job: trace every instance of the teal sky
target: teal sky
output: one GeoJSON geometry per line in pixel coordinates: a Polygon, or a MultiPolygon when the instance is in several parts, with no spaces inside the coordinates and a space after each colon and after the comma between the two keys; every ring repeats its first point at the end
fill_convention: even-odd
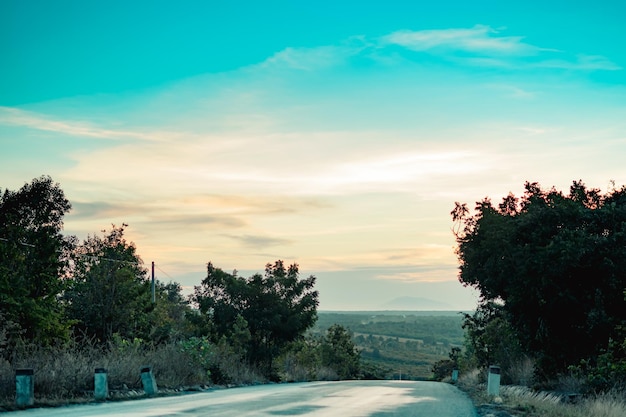
{"type": "Polygon", "coordinates": [[[65,222],[65,231],[83,238],[113,224],[130,223],[128,232],[146,263],[155,260],[165,275],[190,288],[201,281],[206,261],[226,269],[254,273],[276,259],[299,263],[303,274],[317,275],[322,309],[378,309],[397,297],[424,297],[462,309],[473,307],[474,295],[456,282],[456,261],[449,213],[457,200],[472,204],[488,195],[496,201],[509,192],[520,194],[526,180],[566,190],[574,179],[605,191],[611,182],[626,184],[626,24],[626,3],[619,1],[445,1],[434,4],[402,1],[318,2],[276,1],[106,1],[4,1],[0,3],[0,187],[14,189],[45,173],[60,183],[74,207],[65,222]]]}

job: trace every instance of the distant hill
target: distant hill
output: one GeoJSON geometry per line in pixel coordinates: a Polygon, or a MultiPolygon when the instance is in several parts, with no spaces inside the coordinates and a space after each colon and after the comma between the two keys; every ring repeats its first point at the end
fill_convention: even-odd
{"type": "Polygon", "coordinates": [[[404,310],[408,311],[423,310],[455,310],[454,307],[449,304],[437,301],[427,298],[406,296],[393,299],[380,307],[389,310],[404,310]]]}

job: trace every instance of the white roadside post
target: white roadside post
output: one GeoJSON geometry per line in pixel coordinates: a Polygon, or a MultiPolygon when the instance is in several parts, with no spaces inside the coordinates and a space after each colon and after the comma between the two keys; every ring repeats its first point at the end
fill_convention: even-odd
{"type": "Polygon", "coordinates": [[[452,374],[452,382],[455,383],[458,381],[459,371],[458,369],[453,369],[452,374]]]}
{"type": "Polygon", "coordinates": [[[495,396],[499,396],[500,382],[500,373],[501,371],[499,366],[490,366],[489,369],[487,389],[488,395],[495,396]]]}
{"type": "Polygon", "coordinates": [[[31,368],[27,368],[23,369],[17,369],[15,374],[16,390],[16,405],[19,407],[25,407],[34,405],[34,370],[31,368]]]}
{"type": "Polygon", "coordinates": [[[144,390],[145,393],[150,396],[157,394],[158,390],[155,378],[152,372],[151,367],[143,367],[141,370],[141,378],[144,390]]]}
{"type": "Polygon", "coordinates": [[[107,400],[109,394],[108,387],[107,372],[105,368],[96,368],[94,375],[94,398],[99,401],[107,400]]]}

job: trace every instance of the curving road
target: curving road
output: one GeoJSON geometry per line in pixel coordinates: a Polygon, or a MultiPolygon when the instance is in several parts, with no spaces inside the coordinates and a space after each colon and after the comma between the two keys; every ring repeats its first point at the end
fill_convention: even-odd
{"type": "Polygon", "coordinates": [[[338,382],[325,382],[267,385],[220,390],[179,396],[63,407],[55,409],[32,409],[10,413],[20,417],[91,417],[114,416],[137,417],[177,416],[192,417],[261,417],[270,416],[345,417],[473,417],[477,415],[471,401],[455,387],[447,384],[432,382],[390,381],[342,381],[338,382]]]}

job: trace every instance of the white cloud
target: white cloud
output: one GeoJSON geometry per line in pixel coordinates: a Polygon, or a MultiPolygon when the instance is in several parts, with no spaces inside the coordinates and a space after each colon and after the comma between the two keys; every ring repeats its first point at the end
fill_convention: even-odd
{"type": "Polygon", "coordinates": [[[408,272],[397,272],[377,275],[377,278],[384,280],[406,282],[410,283],[421,282],[442,282],[454,280],[458,273],[457,266],[446,267],[438,264],[433,264],[432,268],[418,268],[414,271],[408,272]]]}
{"type": "Polygon", "coordinates": [[[375,157],[370,157],[338,165],[330,174],[319,178],[316,182],[320,184],[328,183],[330,187],[338,187],[342,193],[349,189],[356,189],[376,191],[395,191],[413,187],[418,183],[424,183],[436,176],[455,177],[462,175],[466,175],[487,169],[487,164],[480,162],[480,156],[472,152],[424,151],[409,149],[399,153],[387,152],[378,149],[375,157]]]}
{"type": "Polygon", "coordinates": [[[578,54],[575,60],[570,61],[563,59],[549,59],[540,62],[534,65],[538,67],[574,70],[600,70],[615,71],[623,69],[622,67],[609,60],[608,58],[598,55],[592,55],[578,54]]]}
{"type": "Polygon", "coordinates": [[[16,126],[32,129],[80,137],[117,140],[135,139],[145,141],[151,141],[180,138],[181,134],[173,132],[144,132],[137,130],[128,130],[108,129],[97,126],[92,123],[84,121],[56,120],[48,116],[35,112],[9,107],[0,106],[0,124],[16,126]]]}
{"type": "Polygon", "coordinates": [[[336,133],[307,132],[270,136],[263,134],[244,136],[195,135],[176,141],[126,143],[122,145],[87,151],[75,151],[73,157],[78,164],[66,172],[66,176],[82,183],[104,184],[112,181],[124,188],[149,189],[156,183],[176,194],[205,192],[210,189],[214,193],[247,193],[262,189],[271,194],[321,195],[350,194],[366,192],[379,192],[386,193],[411,190],[419,184],[426,184],[434,178],[454,178],[487,170],[489,166],[480,153],[435,149],[421,149],[420,143],[399,147],[392,143],[374,142],[354,152],[353,148],[364,136],[357,131],[336,133]],[[108,161],[114,168],[103,172],[102,166],[93,161],[108,161]]]}
{"type": "Polygon", "coordinates": [[[473,66],[506,69],[518,69],[545,68],[579,70],[619,70],[623,68],[603,56],[580,54],[570,57],[564,52],[551,48],[541,47],[524,42],[524,36],[502,36],[499,31],[483,25],[477,25],[472,28],[466,29],[457,28],[415,31],[405,30],[394,32],[381,38],[381,45],[397,45],[413,51],[424,52],[441,56],[456,62],[473,66]]]}
{"type": "Polygon", "coordinates": [[[591,55],[579,54],[577,57],[578,69],[591,70],[620,70],[624,68],[612,62],[607,58],[603,56],[597,55],[591,55]]]}
{"type": "Polygon", "coordinates": [[[521,36],[496,36],[499,32],[484,25],[477,25],[469,29],[449,29],[433,30],[411,31],[407,30],[395,32],[382,38],[383,43],[399,45],[415,51],[426,51],[438,48],[482,54],[497,55],[530,55],[536,53],[541,49],[523,42],[521,36]]]}
{"type": "Polygon", "coordinates": [[[301,48],[289,47],[275,54],[257,67],[264,69],[285,68],[308,71],[313,71],[336,66],[342,64],[347,56],[357,53],[353,48],[330,46],[322,46],[313,48],[301,48]]]}
{"type": "Polygon", "coordinates": [[[456,269],[458,265],[457,259],[453,249],[453,238],[451,230],[446,235],[444,240],[449,241],[450,245],[444,244],[418,242],[412,248],[385,248],[391,241],[379,242],[373,242],[365,247],[354,250],[345,250],[340,254],[327,254],[317,257],[309,257],[308,262],[314,269],[329,270],[345,270],[357,268],[381,268],[384,272],[378,273],[377,277],[383,279],[424,281],[454,279],[456,269]],[[402,271],[397,271],[397,268],[402,268],[402,271]]]}
{"type": "Polygon", "coordinates": [[[288,47],[276,53],[264,61],[257,65],[253,65],[251,69],[273,70],[276,69],[292,69],[306,71],[316,71],[339,66],[344,65],[349,58],[360,54],[376,46],[374,42],[369,41],[365,36],[353,36],[343,41],[337,45],[328,45],[313,47],[288,47]]]}

